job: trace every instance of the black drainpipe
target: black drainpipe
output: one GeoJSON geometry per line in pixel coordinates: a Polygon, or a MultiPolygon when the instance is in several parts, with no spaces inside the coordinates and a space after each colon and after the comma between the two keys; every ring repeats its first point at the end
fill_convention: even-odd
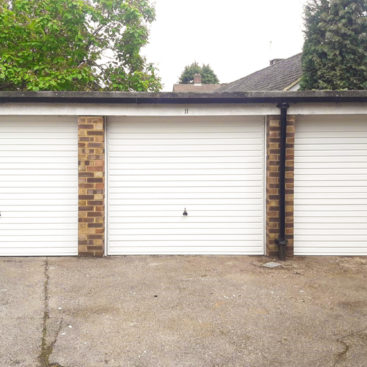
{"type": "Polygon", "coordinates": [[[287,110],[290,104],[283,102],[279,103],[277,107],[279,107],[281,112],[280,119],[280,154],[279,161],[280,159],[279,168],[279,236],[277,240],[277,243],[279,247],[279,260],[286,260],[286,250],[287,242],[285,234],[285,172],[286,150],[286,142],[287,114],[287,110]]]}

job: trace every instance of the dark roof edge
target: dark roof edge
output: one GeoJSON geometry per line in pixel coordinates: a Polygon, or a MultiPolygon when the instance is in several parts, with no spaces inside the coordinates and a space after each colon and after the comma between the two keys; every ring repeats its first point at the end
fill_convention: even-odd
{"type": "Polygon", "coordinates": [[[362,90],[358,91],[296,91],[292,92],[276,91],[254,92],[220,93],[178,93],[166,92],[158,93],[116,92],[36,92],[0,91],[0,103],[25,103],[29,102],[42,103],[91,103],[104,104],[108,103],[131,104],[177,104],[238,103],[273,103],[288,102],[297,103],[344,102],[367,102],[367,90],[362,90]]]}

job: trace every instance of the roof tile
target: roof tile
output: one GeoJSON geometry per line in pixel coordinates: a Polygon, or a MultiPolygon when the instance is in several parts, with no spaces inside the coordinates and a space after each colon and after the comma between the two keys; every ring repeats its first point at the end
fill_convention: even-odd
{"type": "Polygon", "coordinates": [[[281,91],[288,87],[302,77],[302,66],[301,64],[302,52],[289,58],[279,61],[272,65],[265,68],[219,88],[215,92],[223,93],[226,92],[236,92],[259,91],[274,91],[276,90],[281,91]]]}

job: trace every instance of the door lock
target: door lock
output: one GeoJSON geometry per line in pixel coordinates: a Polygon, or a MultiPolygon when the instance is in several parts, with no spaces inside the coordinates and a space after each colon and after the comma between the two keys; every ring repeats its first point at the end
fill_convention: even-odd
{"type": "Polygon", "coordinates": [[[186,209],[185,207],[183,214],[183,216],[188,216],[188,214],[186,210],[186,209]]]}

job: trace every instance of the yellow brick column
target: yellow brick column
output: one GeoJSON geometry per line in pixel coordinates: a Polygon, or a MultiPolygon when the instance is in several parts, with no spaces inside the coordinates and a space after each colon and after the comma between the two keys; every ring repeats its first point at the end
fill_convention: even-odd
{"type": "Polygon", "coordinates": [[[104,256],[105,228],[105,151],[104,130],[105,126],[103,117],[78,117],[78,145],[79,167],[79,204],[78,219],[79,223],[78,242],[78,252],[80,256],[104,256]]]}
{"type": "MultiPolygon", "coordinates": [[[[266,188],[266,233],[267,237],[266,244],[266,252],[268,256],[274,256],[278,255],[278,248],[276,241],[279,235],[279,172],[280,140],[280,116],[269,116],[267,120],[267,156],[266,179],[267,183],[266,188]]],[[[294,225],[293,221],[294,199],[294,148],[295,126],[295,116],[287,116],[286,163],[286,175],[285,179],[286,193],[285,197],[286,207],[286,228],[287,250],[287,256],[293,256],[294,252],[293,249],[294,225]]]]}

